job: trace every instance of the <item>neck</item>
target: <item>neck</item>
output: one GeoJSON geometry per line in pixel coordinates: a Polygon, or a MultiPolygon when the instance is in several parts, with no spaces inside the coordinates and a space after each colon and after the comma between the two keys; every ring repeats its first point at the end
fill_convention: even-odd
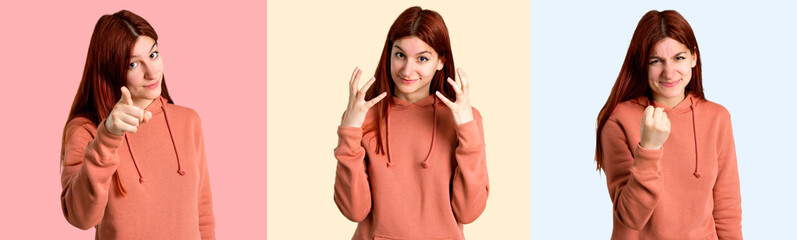
{"type": "Polygon", "coordinates": [[[135,99],[137,100],[133,100],[133,104],[137,107],[138,107],[142,109],[146,109],[155,99],[135,99]]]}
{"type": "Polygon", "coordinates": [[[401,93],[397,91],[394,95],[398,98],[406,101],[412,103],[414,103],[420,100],[429,96],[428,89],[425,91],[420,92],[405,94],[406,93],[401,93]]]}
{"type": "Polygon", "coordinates": [[[673,108],[683,101],[684,99],[685,101],[685,94],[676,97],[668,98],[660,96],[656,96],[654,93],[653,99],[657,102],[666,106],[673,108]]]}

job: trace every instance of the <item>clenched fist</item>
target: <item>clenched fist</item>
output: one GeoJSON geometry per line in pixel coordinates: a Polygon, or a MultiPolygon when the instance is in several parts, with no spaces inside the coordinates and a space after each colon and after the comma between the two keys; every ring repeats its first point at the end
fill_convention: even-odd
{"type": "Polygon", "coordinates": [[[661,148],[669,136],[671,129],[671,125],[666,113],[663,110],[663,108],[655,108],[652,106],[648,106],[644,111],[642,119],[640,134],[641,135],[640,146],[647,149],[661,149],[661,148]]]}

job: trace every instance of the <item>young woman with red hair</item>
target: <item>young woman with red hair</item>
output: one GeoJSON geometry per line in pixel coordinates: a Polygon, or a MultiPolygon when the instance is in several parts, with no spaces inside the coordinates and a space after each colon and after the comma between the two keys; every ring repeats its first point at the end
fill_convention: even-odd
{"type": "Polygon", "coordinates": [[[191,109],[175,105],[166,88],[162,58],[158,50],[157,33],[146,20],[131,12],[123,10],[111,15],[104,15],[98,20],[90,41],[84,72],[63,133],[61,160],[61,204],[64,216],[70,224],[82,229],[96,228],[96,239],[215,239],[215,222],[213,214],[209,179],[199,116],[191,109]]]}
{"type": "Polygon", "coordinates": [[[350,77],[348,106],[337,130],[339,141],[334,153],[338,161],[334,189],[334,201],[345,217],[359,223],[352,239],[464,239],[463,224],[473,222],[484,210],[489,191],[482,119],[478,111],[470,105],[468,78],[461,69],[455,69],[447,28],[441,16],[435,11],[412,7],[400,14],[389,30],[375,75],[359,90],[358,84],[362,71],[357,67],[350,77]],[[455,71],[460,77],[455,81],[455,71]]]}
{"type": "Polygon", "coordinates": [[[650,11],[642,17],[634,33],[625,59],[611,94],[598,116],[596,157],[597,167],[605,172],[614,215],[612,239],[742,239],[741,226],[741,198],[736,156],[729,112],[724,107],[705,99],[702,86],[700,53],[695,36],[688,22],[676,10],[650,11]]]}

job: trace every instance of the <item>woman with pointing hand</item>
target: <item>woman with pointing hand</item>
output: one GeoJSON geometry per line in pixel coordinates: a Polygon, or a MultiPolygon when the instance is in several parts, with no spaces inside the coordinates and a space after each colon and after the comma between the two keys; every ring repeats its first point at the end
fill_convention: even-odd
{"type": "Polygon", "coordinates": [[[741,201],[738,170],[729,112],[720,105],[706,100],[703,94],[700,56],[696,38],[688,22],[677,11],[669,10],[660,12],[654,10],[645,14],[639,22],[633,36],[624,62],[610,96],[598,116],[596,157],[597,167],[605,172],[609,192],[613,205],[613,228],[612,239],[742,239],[741,226],[741,201]]]}
{"type": "Polygon", "coordinates": [[[90,41],[84,73],[64,129],[61,156],[61,204],[64,216],[70,224],[84,230],[96,228],[96,239],[215,239],[215,224],[203,138],[199,117],[194,110],[173,104],[165,83],[163,61],[159,51],[157,33],[146,20],[131,12],[123,10],[113,14],[101,16],[96,25],[90,41]]]}
{"type": "Polygon", "coordinates": [[[441,16],[435,11],[412,7],[400,14],[389,30],[376,72],[361,89],[357,86],[363,70],[356,68],[349,81],[349,102],[337,131],[339,140],[334,152],[338,161],[334,189],[334,201],[345,217],[359,223],[352,239],[464,239],[462,225],[473,222],[484,210],[489,191],[482,119],[478,111],[470,105],[469,97],[470,89],[468,78],[461,69],[455,69],[447,28],[441,16]]]}

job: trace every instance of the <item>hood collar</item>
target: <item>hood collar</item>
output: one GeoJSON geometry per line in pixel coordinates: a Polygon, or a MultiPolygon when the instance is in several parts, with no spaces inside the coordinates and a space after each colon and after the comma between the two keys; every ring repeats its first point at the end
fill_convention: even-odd
{"type": "Polygon", "coordinates": [[[652,104],[648,98],[644,96],[641,96],[635,99],[630,100],[637,104],[642,106],[643,108],[652,105],[655,107],[659,107],[663,108],[665,112],[672,112],[681,113],[691,111],[694,106],[699,102],[697,98],[693,94],[689,93],[683,100],[674,107],[670,107],[664,104],[657,102],[654,100],[652,104]]]}
{"type": "Polygon", "coordinates": [[[394,107],[398,109],[401,109],[411,107],[421,107],[419,108],[427,107],[432,105],[436,102],[436,98],[437,98],[434,94],[430,94],[430,95],[419,100],[414,103],[411,103],[398,97],[392,96],[392,107],[394,107]]]}

